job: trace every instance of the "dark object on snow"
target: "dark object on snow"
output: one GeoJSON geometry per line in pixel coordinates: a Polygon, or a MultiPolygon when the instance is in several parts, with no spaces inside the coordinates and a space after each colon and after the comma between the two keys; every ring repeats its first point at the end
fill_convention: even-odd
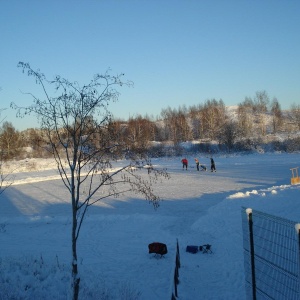
{"type": "Polygon", "coordinates": [[[215,163],[213,158],[209,159],[211,160],[211,172],[215,171],[216,173],[216,168],[215,163]]]}
{"type": "Polygon", "coordinates": [[[211,246],[212,248],[212,246],[208,244],[204,244],[206,245],[199,246],[199,251],[202,251],[202,253],[212,253],[211,246]]]}
{"type": "Polygon", "coordinates": [[[194,254],[198,252],[199,247],[197,246],[188,245],[186,248],[186,252],[193,253],[194,254]]]}
{"type": "Polygon", "coordinates": [[[157,242],[154,242],[148,245],[149,253],[155,253],[155,255],[160,255],[162,258],[164,254],[167,254],[167,248],[166,244],[157,242]]]}

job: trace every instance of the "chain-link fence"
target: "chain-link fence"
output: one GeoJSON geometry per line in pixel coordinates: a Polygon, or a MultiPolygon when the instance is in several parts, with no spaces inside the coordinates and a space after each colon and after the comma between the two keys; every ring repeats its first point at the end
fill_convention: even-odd
{"type": "Polygon", "coordinates": [[[287,299],[291,300],[296,299],[300,299],[300,291],[299,278],[300,270],[299,257],[300,253],[299,248],[299,225],[295,222],[243,207],[242,212],[243,236],[244,258],[247,299],[287,299]]]}

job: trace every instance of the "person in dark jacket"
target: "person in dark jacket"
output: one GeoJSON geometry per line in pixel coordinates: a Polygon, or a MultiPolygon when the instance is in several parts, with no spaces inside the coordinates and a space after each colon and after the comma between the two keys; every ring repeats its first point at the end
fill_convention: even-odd
{"type": "Polygon", "coordinates": [[[199,171],[199,161],[196,157],[194,160],[195,160],[197,171],[199,171]]]}
{"type": "Polygon", "coordinates": [[[210,161],[211,159],[211,172],[215,171],[216,173],[216,169],[214,160],[211,156],[210,161]]]}

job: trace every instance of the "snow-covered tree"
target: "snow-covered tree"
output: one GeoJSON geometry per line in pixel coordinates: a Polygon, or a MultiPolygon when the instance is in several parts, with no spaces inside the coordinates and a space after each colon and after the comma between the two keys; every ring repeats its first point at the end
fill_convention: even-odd
{"type": "MultiPolygon", "coordinates": [[[[9,172],[4,172],[3,168],[6,156],[6,153],[0,142],[0,196],[4,191],[4,190],[11,186],[15,178],[15,176],[9,172]]],[[[5,109],[0,109],[0,125],[4,120],[6,118],[1,118],[1,112],[5,109]]]]}
{"type": "Polygon", "coordinates": [[[139,157],[128,149],[119,137],[121,133],[117,131],[112,120],[112,116],[108,109],[109,102],[118,100],[119,94],[116,88],[123,85],[130,86],[132,82],[122,82],[123,75],[111,76],[108,71],[104,75],[96,74],[89,84],[81,86],[76,82],[72,82],[57,75],[51,82],[39,71],[33,70],[28,63],[19,62],[18,66],[29,76],[33,76],[42,89],[42,99],[30,93],[33,98],[33,105],[23,108],[13,103],[10,105],[17,110],[19,116],[32,113],[37,116],[43,132],[46,136],[49,144],[49,149],[56,161],[59,173],[64,184],[69,193],[72,206],[72,286],[73,300],[78,299],[80,284],[80,279],[77,260],[77,243],[87,210],[94,204],[108,197],[116,197],[121,194],[131,192],[141,194],[157,208],[159,204],[159,196],[152,190],[152,184],[168,176],[165,170],[159,170],[151,167],[150,172],[144,168],[150,162],[144,157],[139,157]],[[114,168],[114,162],[121,154],[127,157],[126,163],[122,167],[114,168]],[[50,94],[51,87],[54,87],[53,98],[50,94]]]}
{"type": "Polygon", "coordinates": [[[281,107],[279,103],[279,102],[276,97],[274,97],[271,103],[272,124],[273,129],[273,133],[276,133],[280,127],[283,123],[283,117],[281,107]]]}
{"type": "Polygon", "coordinates": [[[0,146],[2,150],[4,159],[10,159],[14,157],[20,152],[20,149],[22,145],[22,139],[20,134],[15,128],[11,122],[5,121],[0,128],[0,146]]]}
{"type": "Polygon", "coordinates": [[[293,103],[291,106],[290,115],[290,119],[292,120],[293,124],[295,124],[297,127],[299,131],[300,129],[300,105],[298,104],[293,103]]]}
{"type": "Polygon", "coordinates": [[[254,105],[255,103],[254,111],[258,117],[258,119],[260,130],[260,134],[263,136],[265,136],[267,131],[266,130],[267,125],[266,114],[268,110],[267,107],[269,103],[269,97],[266,91],[257,91],[254,100],[254,105]]]}

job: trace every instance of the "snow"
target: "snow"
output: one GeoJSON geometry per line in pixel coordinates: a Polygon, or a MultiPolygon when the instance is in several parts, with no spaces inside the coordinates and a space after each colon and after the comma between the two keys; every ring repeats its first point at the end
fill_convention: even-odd
{"type": "MultiPolygon", "coordinates": [[[[81,279],[81,299],[170,299],[173,288],[173,279],[177,238],[179,243],[181,266],[179,272],[178,299],[246,299],[244,288],[244,269],[242,235],[241,207],[251,208],[300,223],[300,185],[290,185],[291,173],[290,169],[300,165],[300,154],[287,154],[273,153],[248,155],[214,156],[217,173],[201,171],[197,172],[193,164],[195,156],[187,157],[191,163],[188,171],[182,170],[181,158],[164,158],[152,160],[153,165],[159,168],[166,167],[172,177],[154,187],[162,199],[160,206],[156,211],[146,200],[130,195],[114,199],[107,199],[89,209],[79,237],[78,262],[81,279]],[[148,243],[161,242],[167,244],[168,252],[164,258],[156,258],[148,252],[148,243]],[[185,252],[186,245],[212,244],[213,254],[192,254],[185,252]]],[[[10,162],[10,167],[16,176],[15,183],[0,196],[0,299],[70,299],[71,237],[71,206],[68,194],[55,169],[55,165],[51,159],[43,160],[34,159],[21,162],[10,162]]],[[[209,157],[198,157],[200,161],[209,166],[209,157]]]]}

